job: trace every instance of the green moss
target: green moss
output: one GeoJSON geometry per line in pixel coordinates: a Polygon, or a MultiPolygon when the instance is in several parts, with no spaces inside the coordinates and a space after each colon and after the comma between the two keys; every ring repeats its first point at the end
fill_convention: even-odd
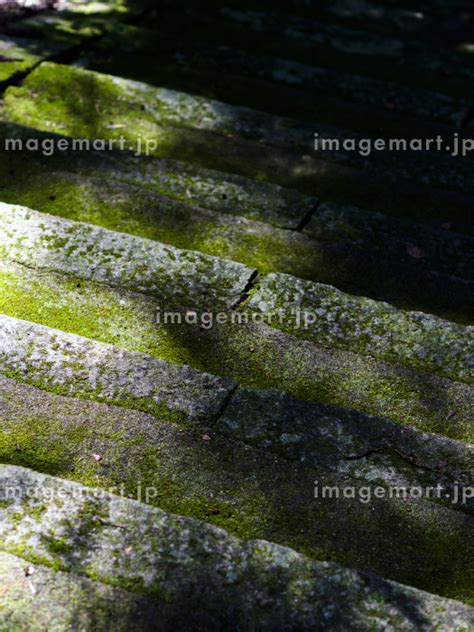
{"type": "MultiPolygon", "coordinates": [[[[312,345],[268,328],[255,328],[250,325],[226,324],[203,330],[196,324],[169,325],[155,323],[157,304],[154,300],[87,282],[60,276],[35,272],[15,265],[0,262],[0,312],[12,316],[154,356],[173,363],[185,364],[200,370],[235,379],[243,386],[285,390],[299,398],[329,403],[387,417],[393,420],[463,440],[470,440],[470,402],[461,385],[447,382],[436,385],[434,379],[412,371],[406,372],[400,366],[380,365],[370,359],[320,350],[316,352],[312,345]],[[449,423],[445,420],[452,410],[457,410],[457,414],[449,423]],[[436,393],[438,388],[444,389],[442,401],[436,393]]],[[[146,400],[121,399],[115,400],[116,404],[145,411],[178,422],[182,421],[180,415],[157,406],[146,400]]],[[[58,387],[47,385],[48,389],[59,394],[68,394],[58,387]]],[[[10,377],[24,381],[24,376],[17,372],[10,377]]],[[[101,393],[96,392],[95,399],[102,400],[101,393]]],[[[162,313],[169,308],[160,305],[162,313]]],[[[40,380],[37,385],[44,388],[40,380]]]]}

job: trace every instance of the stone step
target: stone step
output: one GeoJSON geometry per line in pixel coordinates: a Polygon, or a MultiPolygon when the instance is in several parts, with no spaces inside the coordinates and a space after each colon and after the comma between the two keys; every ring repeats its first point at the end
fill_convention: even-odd
{"type": "Polygon", "coordinates": [[[12,150],[5,150],[4,159],[0,164],[0,184],[2,201],[26,205],[55,214],[65,210],[60,196],[75,194],[74,182],[81,190],[81,196],[76,196],[75,204],[78,211],[82,198],[87,199],[87,205],[94,205],[94,196],[98,195],[96,183],[100,178],[101,187],[118,186],[111,203],[126,208],[127,198],[141,190],[144,198],[149,190],[164,204],[163,196],[188,204],[289,229],[297,229],[311,213],[318,202],[316,198],[302,194],[294,190],[226,173],[200,168],[188,163],[117,151],[105,152],[91,150],[49,152],[48,146],[53,140],[60,141],[60,136],[37,132],[13,125],[0,126],[0,141],[6,149],[8,141],[12,143],[12,150]],[[44,197],[45,178],[51,186],[49,196],[44,197]],[[20,143],[16,149],[13,143],[20,143]]]}
{"type": "MultiPolygon", "coordinates": [[[[462,510],[463,492],[469,494],[469,471],[456,468],[468,468],[473,455],[457,453],[456,463],[446,467],[446,473],[417,469],[397,455],[383,458],[372,469],[361,460],[356,477],[344,472],[330,472],[325,462],[321,468],[310,461],[305,464],[218,434],[201,434],[208,423],[189,430],[164,422],[162,418],[75,400],[69,400],[9,381],[2,389],[5,404],[1,416],[5,430],[2,458],[4,462],[22,465],[78,481],[159,507],[164,510],[195,517],[225,528],[238,537],[266,539],[307,552],[311,557],[341,563],[448,596],[470,601],[472,596],[469,578],[463,570],[465,559],[473,547],[472,539],[464,537],[472,527],[474,518],[462,510]],[[433,487],[438,486],[448,496],[445,506],[433,500],[433,487]],[[463,532],[464,544],[455,556],[451,551],[463,532]],[[421,525],[430,530],[430,541],[426,542],[421,525]],[[420,497],[408,492],[414,485],[421,490],[420,497]],[[450,573],[450,584],[446,587],[445,574],[443,568],[450,573]],[[392,523],[395,513],[399,521],[395,529],[392,523]],[[445,541],[448,533],[451,537],[449,548],[445,541]],[[453,477],[459,492],[452,490],[453,477]],[[370,494],[370,502],[364,500],[364,494],[370,494]],[[328,488],[340,490],[330,495],[328,488]]],[[[429,454],[436,459],[446,453],[441,445],[429,454]]],[[[359,441],[348,438],[348,448],[358,446],[359,441]]],[[[403,458],[418,458],[417,450],[403,458]]],[[[339,456],[339,467],[344,471],[344,460],[339,456]]]]}
{"type": "Polygon", "coordinates": [[[381,360],[398,362],[431,371],[452,379],[474,383],[474,327],[464,327],[421,312],[404,312],[388,304],[346,294],[331,286],[309,282],[286,275],[273,273],[261,280],[245,306],[265,315],[286,330],[319,343],[348,349],[355,352],[373,356],[381,360]]]}
{"type": "MultiPolygon", "coordinates": [[[[23,387],[5,376],[2,400],[8,404],[2,426],[4,434],[11,428],[18,440],[13,448],[8,436],[1,458],[23,464],[35,465],[39,450],[52,457],[41,460],[48,471],[58,465],[54,453],[40,446],[49,436],[40,419],[40,411],[48,411],[52,433],[54,412],[75,410],[74,415],[83,407],[93,412],[94,404],[73,404],[63,397],[48,397],[43,391],[63,392],[70,397],[116,403],[131,410],[143,410],[164,422],[177,422],[200,432],[228,436],[260,450],[268,451],[310,467],[347,475],[374,484],[400,486],[442,485],[446,492],[431,499],[474,515],[474,504],[468,496],[462,503],[454,489],[472,485],[473,447],[383,419],[325,405],[299,401],[281,392],[246,389],[234,393],[236,384],[181,366],[169,364],[138,353],[128,352],[67,333],[2,316],[1,372],[42,388],[23,387]],[[30,428],[23,431],[22,419],[30,409],[35,409],[35,422],[25,421],[30,428]]],[[[97,477],[86,467],[94,484],[103,484],[100,473],[97,477]]],[[[105,415],[96,416],[105,427],[105,415]]],[[[144,446],[156,443],[149,437],[144,446]]],[[[92,426],[92,413],[86,416],[92,426]]]]}
{"type": "Polygon", "coordinates": [[[113,140],[115,150],[123,139],[126,149],[135,148],[146,152],[146,146],[138,141],[151,140],[159,145],[151,152],[163,158],[172,158],[281,185],[338,202],[356,204],[362,207],[397,214],[412,215],[416,217],[445,216],[448,205],[454,218],[472,226],[469,195],[460,192],[436,189],[431,186],[400,180],[397,184],[397,196],[392,195],[393,181],[374,173],[369,174],[345,165],[328,162],[300,152],[267,145],[238,136],[230,138],[207,129],[162,126],[157,123],[153,107],[149,110],[148,90],[152,95],[155,89],[141,84],[54,64],[45,63],[29,75],[22,88],[8,88],[2,113],[4,121],[48,132],[83,138],[113,140]],[[74,93],[74,108],[67,104],[74,93]],[[94,117],[90,118],[92,94],[94,117]],[[30,99],[31,90],[35,93],[34,101],[30,99]]]}
{"type": "Polygon", "coordinates": [[[155,629],[157,620],[161,620],[163,629],[221,629],[232,623],[248,629],[257,621],[261,629],[291,628],[321,630],[330,627],[356,627],[364,629],[382,624],[389,630],[428,629],[435,626],[440,630],[469,627],[473,619],[473,609],[461,604],[332,564],[312,561],[287,548],[259,540],[242,541],[230,536],[223,530],[108,494],[96,498],[92,489],[15,467],[2,467],[2,490],[17,488],[20,497],[2,512],[2,526],[9,531],[4,541],[0,567],[3,577],[18,572],[6,597],[6,612],[15,620],[32,621],[33,629],[43,629],[53,614],[54,622],[65,620],[103,622],[120,614],[122,619],[112,629],[128,629],[127,622],[133,620],[134,627],[143,621],[143,629],[155,629]],[[27,495],[30,488],[50,493],[46,499],[33,500],[27,495]],[[10,593],[20,595],[22,605],[34,600],[34,608],[18,608],[10,593]],[[28,578],[21,571],[22,559],[28,561],[28,578]],[[89,607],[91,595],[97,605],[93,614],[89,607]],[[39,512],[43,518],[40,524],[31,518],[39,512]],[[68,554],[71,548],[81,550],[81,556],[68,554]],[[39,542],[35,551],[31,543],[33,536],[39,542]],[[296,583],[298,587],[297,597],[291,587],[296,583]],[[406,603],[414,607],[407,614],[406,603]],[[53,597],[53,609],[47,598],[53,597]]]}
{"type": "Polygon", "coordinates": [[[0,48],[2,52],[3,59],[0,65],[0,85],[5,83],[31,70],[43,60],[54,56],[62,52],[62,48],[58,45],[41,41],[32,41],[25,39],[12,38],[2,34],[0,37],[0,48]]]}
{"type": "MultiPolygon", "coordinates": [[[[2,588],[2,624],[4,629],[35,632],[71,629],[73,625],[82,630],[100,629],[106,631],[116,631],[125,632],[131,629],[146,631],[156,629],[156,622],[160,620],[160,626],[163,630],[184,629],[184,618],[176,606],[151,599],[135,593],[70,572],[66,572],[30,561],[5,552],[0,552],[0,584],[2,588]]],[[[204,615],[201,621],[196,617],[196,623],[207,622],[204,615]]]]}
{"type": "Polygon", "coordinates": [[[180,250],[154,241],[111,231],[92,225],[73,221],[34,211],[28,208],[0,203],[0,232],[2,236],[0,251],[1,256],[40,269],[55,271],[78,278],[94,280],[144,292],[179,305],[191,305],[230,307],[239,301],[255,272],[241,264],[191,251],[180,250]]]}
{"type": "Polygon", "coordinates": [[[211,418],[216,417],[236,385],[233,381],[220,378],[194,370],[187,366],[173,364],[142,354],[133,352],[47,327],[2,315],[0,317],[0,372],[46,389],[60,392],[73,396],[81,396],[143,409],[176,419],[211,418]]]}
{"type": "Polygon", "coordinates": [[[441,490],[434,502],[449,503],[451,507],[474,515],[474,499],[466,498],[464,503],[453,502],[455,489],[468,491],[474,481],[474,444],[469,446],[379,418],[309,402],[299,401],[283,392],[242,389],[234,394],[221,417],[209,426],[213,431],[261,450],[269,451],[308,467],[313,467],[361,479],[367,483],[411,488],[423,485],[440,485],[450,498],[448,502],[441,490]]]}
{"type": "Polygon", "coordinates": [[[257,52],[249,51],[247,40],[242,47],[241,31],[237,28],[233,38],[224,35],[220,24],[212,29],[212,24],[207,24],[206,46],[202,45],[202,39],[196,40],[194,28],[187,32],[181,11],[174,22],[160,16],[160,23],[156,30],[120,24],[110,28],[106,36],[93,47],[85,52],[85,58],[95,65],[106,64],[112,75],[121,73],[113,70],[114,61],[120,69],[128,66],[135,78],[140,75],[139,63],[148,59],[149,65],[158,67],[157,61],[180,62],[188,69],[194,66],[201,70],[220,68],[237,76],[252,77],[307,89],[316,105],[320,94],[327,94],[365,106],[376,106],[381,112],[391,106],[391,113],[405,114],[418,119],[430,119],[434,122],[459,127],[468,113],[469,104],[439,93],[404,87],[389,81],[377,80],[367,76],[332,69],[317,65],[313,56],[305,63],[292,59],[290,50],[285,49],[286,58],[282,58],[281,37],[276,46],[266,54],[257,44],[262,42],[262,34],[255,34],[257,52]],[[136,59],[136,64],[131,68],[129,59],[136,59]]]}
{"type": "MultiPolygon", "coordinates": [[[[114,179],[122,174],[108,173],[106,182],[97,172],[92,176],[94,161],[78,175],[51,170],[48,163],[25,170],[22,156],[16,157],[0,168],[0,183],[2,200],[9,203],[20,204],[72,220],[97,224],[106,229],[128,233],[170,244],[174,246],[240,262],[265,274],[278,271],[314,281],[331,283],[343,290],[393,302],[402,306],[438,313],[449,318],[468,320],[471,291],[470,285],[449,275],[473,279],[472,239],[441,229],[436,231],[426,227],[399,223],[386,217],[357,209],[349,209],[326,205],[317,208],[315,217],[304,231],[315,239],[299,233],[197,207],[190,189],[184,195],[187,202],[175,201],[147,189],[114,179]],[[353,277],[354,264],[361,270],[368,267],[373,271],[353,277]],[[422,257],[417,259],[409,254],[417,243],[422,257]],[[351,247],[350,263],[344,265],[348,242],[351,247]],[[386,249],[385,240],[390,236],[391,250],[386,249]],[[453,297],[453,287],[459,291],[458,297],[453,297]],[[390,284],[386,281],[391,273],[394,279],[390,284]],[[48,183],[46,192],[44,185],[46,177],[48,183]],[[10,177],[13,168],[16,178],[10,177]]],[[[261,215],[276,223],[291,223],[291,214],[274,210],[264,197],[261,215]]],[[[245,191],[244,200],[260,187],[256,184],[245,191]]],[[[159,181],[172,167],[166,167],[160,175],[155,174],[154,180],[159,181]]],[[[309,199],[302,197],[300,207],[307,203],[307,215],[311,209],[309,199]]],[[[293,224],[302,214],[295,205],[293,224]]],[[[206,187],[198,191],[198,200],[205,197],[206,187]]],[[[255,206],[245,214],[254,215],[255,206]]],[[[101,165],[104,174],[110,165],[101,165]]],[[[217,208],[220,196],[214,194],[217,208]]],[[[183,176],[185,185],[188,180],[185,170],[183,176]]],[[[234,212],[242,209],[242,201],[234,212]]],[[[177,190],[182,193],[183,183],[177,190]]]]}
{"type": "MultiPolygon", "coordinates": [[[[148,85],[141,90],[147,93],[145,107],[149,112],[153,112],[158,123],[203,129],[231,136],[238,136],[287,149],[305,152],[315,151],[317,156],[373,172],[381,176],[414,180],[420,184],[472,191],[474,168],[471,161],[453,158],[434,151],[373,151],[367,155],[365,150],[366,136],[342,129],[330,127],[314,122],[305,122],[289,118],[278,117],[258,111],[163,88],[150,89],[148,85]],[[323,148],[324,139],[340,144],[338,148],[323,148]],[[344,149],[343,142],[352,139],[353,148],[344,149]],[[316,133],[319,140],[318,148],[313,147],[316,133]]],[[[397,104],[395,109],[403,111],[405,102],[410,114],[417,112],[420,117],[425,118],[435,111],[444,113],[448,119],[459,127],[469,111],[469,106],[458,104],[443,95],[430,94],[418,95],[407,89],[404,94],[396,85],[371,82],[361,77],[335,75],[324,69],[298,66],[286,61],[270,58],[255,58],[242,51],[223,47],[218,51],[202,58],[203,67],[212,66],[228,73],[247,73],[254,76],[264,75],[265,79],[282,75],[287,77],[290,83],[296,83],[290,67],[301,77],[301,84],[308,89],[320,91],[323,84],[351,101],[366,101],[373,105],[375,99],[383,109],[384,104],[380,102],[380,93],[391,104],[391,93],[397,104]],[[274,68],[279,65],[287,70],[279,72],[274,68]]],[[[126,56],[127,46],[116,45],[106,39],[102,44],[107,49],[118,48],[120,57],[126,56]]],[[[457,145],[452,135],[445,143],[453,151],[461,151],[461,144],[457,145]]],[[[143,41],[148,36],[139,30],[134,33],[133,41],[143,41]]],[[[182,62],[188,67],[194,65],[192,56],[182,55],[182,62]]],[[[142,59],[141,67],[151,66],[142,59]]],[[[133,77],[138,73],[128,70],[133,77]]],[[[157,35],[152,32],[154,42],[157,35]]],[[[107,67],[113,70],[113,63],[107,67]]],[[[99,59],[104,57],[102,50],[99,59]]],[[[438,135],[433,132],[432,139],[438,135]]]]}
{"type": "MultiPolygon", "coordinates": [[[[172,388],[169,395],[159,386],[144,397],[141,381],[151,371],[151,382],[159,369],[166,376],[167,365],[158,360],[156,369],[153,358],[192,367],[200,371],[225,376],[223,398],[236,381],[246,387],[287,391],[300,399],[313,400],[359,411],[464,441],[472,442],[472,411],[474,404],[474,389],[470,386],[413,368],[384,362],[343,349],[315,344],[275,329],[279,324],[255,319],[256,312],[242,311],[230,313],[223,322],[218,312],[170,309],[153,298],[59,275],[38,271],[3,261],[0,265],[0,310],[5,316],[5,372],[47,389],[53,389],[66,395],[77,393],[82,397],[105,397],[107,401],[152,412],[156,409],[155,395],[166,402],[175,396],[172,388]],[[53,338],[60,340],[53,371],[46,348],[53,338]],[[119,382],[96,388],[97,380],[110,368],[110,375],[119,382]],[[35,362],[23,359],[32,339],[39,341],[32,351],[35,362]],[[120,371],[125,367],[130,367],[131,378],[124,383],[120,382],[120,371]],[[142,360],[145,364],[136,385],[133,380],[142,360]],[[12,353],[8,339],[18,345],[18,352],[12,353]],[[77,336],[65,337],[57,330],[65,330],[77,336]],[[152,357],[137,356],[129,351],[145,354],[152,357]],[[120,350],[115,350],[102,343],[112,344],[120,350]],[[75,342],[73,347],[67,344],[72,338],[75,342]]],[[[180,367],[170,366],[171,377],[179,375],[180,367]]]]}
{"type": "MultiPolygon", "coordinates": [[[[471,81],[474,74],[474,69],[468,53],[457,48],[455,52],[438,44],[434,47],[416,41],[406,42],[397,38],[356,29],[334,25],[315,20],[310,22],[267,11],[237,10],[230,8],[223,8],[220,12],[225,12],[225,16],[243,27],[262,33],[269,32],[280,39],[284,38],[303,48],[312,49],[314,60],[324,65],[380,78],[394,80],[400,83],[457,95],[461,84],[471,81]]],[[[473,93],[468,87],[463,93],[472,99],[473,93]]]]}

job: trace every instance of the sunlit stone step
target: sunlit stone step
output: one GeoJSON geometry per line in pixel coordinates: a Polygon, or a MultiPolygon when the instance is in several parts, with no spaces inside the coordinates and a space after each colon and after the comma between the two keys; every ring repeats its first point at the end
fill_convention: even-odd
{"type": "Polygon", "coordinates": [[[0,255],[32,267],[54,271],[84,279],[89,279],[147,293],[176,304],[230,307],[240,300],[254,272],[243,265],[192,251],[184,251],[157,242],[107,230],[91,225],[55,217],[23,207],[0,203],[0,232],[1,236],[0,255]]]}
{"type": "Polygon", "coordinates": [[[260,281],[256,290],[252,294],[246,306],[272,318],[275,323],[286,330],[319,343],[347,349],[383,360],[398,362],[438,373],[452,379],[474,382],[474,328],[461,326],[420,312],[404,312],[388,304],[346,294],[330,286],[308,282],[286,275],[272,273],[260,281]]]}

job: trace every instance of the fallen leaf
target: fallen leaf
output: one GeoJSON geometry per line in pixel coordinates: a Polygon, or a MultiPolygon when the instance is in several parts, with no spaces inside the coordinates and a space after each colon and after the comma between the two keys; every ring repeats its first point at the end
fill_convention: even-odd
{"type": "Polygon", "coordinates": [[[416,259],[420,259],[424,257],[425,257],[425,253],[422,249],[417,246],[412,244],[408,244],[406,248],[408,255],[416,259]]]}

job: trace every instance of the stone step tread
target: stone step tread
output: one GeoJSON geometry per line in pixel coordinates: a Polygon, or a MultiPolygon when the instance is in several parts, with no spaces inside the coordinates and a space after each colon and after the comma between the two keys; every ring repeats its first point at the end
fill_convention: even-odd
{"type": "Polygon", "coordinates": [[[422,312],[404,312],[388,304],[346,294],[331,286],[315,283],[276,273],[272,273],[261,280],[247,302],[247,307],[271,316],[282,328],[317,342],[346,348],[356,352],[371,355],[382,360],[389,360],[411,365],[435,372],[450,378],[474,383],[474,327],[464,327],[422,312]]]}
{"type": "Polygon", "coordinates": [[[106,183],[111,180],[147,188],[158,194],[220,212],[263,222],[284,228],[296,229],[309,214],[317,202],[315,197],[302,194],[297,191],[219,171],[205,169],[182,161],[162,159],[152,156],[138,155],[125,151],[102,151],[100,146],[96,150],[92,140],[81,150],[82,145],[65,151],[51,151],[52,142],[59,142],[63,137],[4,123],[0,128],[0,141],[8,153],[0,165],[2,195],[10,189],[28,191],[25,169],[30,178],[44,178],[45,173],[52,178],[76,176],[83,179],[100,178],[106,183]]]}
{"type": "MultiPolygon", "coordinates": [[[[93,491],[76,484],[35,473],[30,470],[6,466],[1,469],[1,488],[17,487],[20,491],[20,499],[2,511],[2,526],[7,533],[3,541],[4,555],[15,549],[14,553],[41,566],[36,580],[39,584],[45,575],[42,567],[56,567],[61,574],[67,572],[69,580],[78,576],[106,584],[117,596],[122,586],[136,594],[143,594],[140,600],[150,607],[156,599],[167,604],[163,613],[180,624],[185,613],[187,622],[220,626],[238,620],[243,627],[253,624],[257,611],[260,628],[297,627],[301,629],[322,629],[328,625],[353,625],[355,617],[361,629],[384,622],[394,629],[411,629],[415,623],[425,629],[432,625],[448,630],[450,625],[468,626],[472,620],[472,609],[461,604],[332,564],[312,561],[287,548],[259,540],[244,541],[231,537],[223,530],[110,495],[94,499],[93,491]],[[49,492],[53,498],[40,503],[27,497],[27,489],[37,487],[49,492]],[[406,602],[412,603],[416,614],[402,616],[406,602]],[[42,516],[41,524],[31,519],[39,505],[42,516]],[[81,555],[67,555],[71,548],[80,549],[81,555]],[[181,617],[176,611],[177,604],[183,608],[181,617]],[[297,597],[292,587],[296,583],[298,587],[297,597]],[[34,548],[30,542],[39,540],[34,548]],[[127,525],[123,529],[113,525],[127,525]],[[338,608],[327,607],[339,603],[338,608]]],[[[126,594],[122,609],[127,612],[126,594]]],[[[28,582],[34,585],[35,578],[33,574],[28,582]]]]}
{"type": "Polygon", "coordinates": [[[280,185],[338,202],[355,204],[370,209],[416,217],[446,216],[446,208],[450,207],[450,215],[464,225],[472,224],[469,195],[461,192],[435,188],[410,181],[400,179],[396,196],[392,196],[388,178],[372,173],[368,174],[349,166],[321,160],[308,154],[268,145],[238,136],[230,137],[203,129],[158,125],[154,116],[141,109],[144,105],[143,95],[138,99],[132,82],[54,64],[43,64],[27,77],[28,88],[8,88],[2,108],[2,121],[47,132],[82,138],[100,138],[119,143],[124,139],[127,149],[137,150],[139,139],[154,139],[158,145],[152,154],[162,158],[175,159],[280,185]],[[91,93],[93,97],[95,117],[90,119],[91,93]],[[32,88],[36,95],[34,101],[29,97],[32,88]],[[74,97],[73,109],[67,102],[74,97]]]}
{"type": "MultiPolygon", "coordinates": [[[[42,78],[52,72],[58,75],[56,83],[60,85],[65,79],[64,75],[69,76],[69,81],[75,76],[104,86],[110,82],[129,99],[135,109],[140,109],[140,118],[164,126],[175,126],[209,132],[226,136],[247,139],[256,142],[278,147],[284,150],[312,153],[314,136],[317,132],[320,143],[325,139],[340,141],[341,145],[348,138],[353,138],[355,143],[363,141],[364,137],[347,131],[288,118],[279,117],[245,107],[232,105],[177,91],[152,86],[99,73],[87,74],[94,72],[47,64],[37,69],[26,81],[24,90],[34,90],[37,101],[50,98],[47,84],[43,85],[42,78]]],[[[334,149],[323,149],[315,151],[316,157],[364,169],[370,174],[375,173],[382,177],[397,177],[427,185],[469,192],[474,191],[474,165],[472,161],[460,159],[453,163],[452,159],[430,152],[412,154],[405,152],[399,156],[389,151],[377,151],[367,156],[341,147],[334,149]]]]}
{"type": "MultiPolygon", "coordinates": [[[[373,508],[357,500],[317,498],[311,499],[315,478],[324,487],[354,488],[356,493],[370,485],[382,487],[378,480],[366,481],[330,473],[310,465],[302,467],[282,458],[212,433],[211,441],[202,441],[200,430],[187,431],[145,415],[48,395],[10,382],[2,388],[3,401],[2,420],[5,425],[6,435],[2,459],[51,472],[132,498],[142,499],[165,510],[193,516],[226,528],[235,535],[247,538],[262,537],[303,550],[316,557],[358,566],[364,570],[387,574],[393,579],[410,577],[417,586],[439,592],[439,577],[432,581],[449,558],[452,583],[443,594],[469,599],[469,582],[459,581],[459,561],[466,559],[460,550],[456,558],[441,544],[448,529],[455,544],[461,528],[469,527],[473,518],[453,509],[453,504],[443,507],[430,501],[410,502],[407,511],[409,520],[399,519],[398,529],[373,523],[373,508]],[[430,525],[431,541],[428,545],[413,523],[415,519],[430,525]],[[426,564],[433,573],[426,581],[426,564]],[[424,572],[412,572],[418,566],[424,567],[424,572]],[[286,500],[285,504],[277,503],[283,494],[286,500]],[[433,556],[432,549],[439,544],[440,548],[433,556]],[[392,545],[397,554],[389,553],[392,545]]],[[[408,502],[388,498],[374,503],[382,521],[390,520],[394,512],[403,512],[408,502]]],[[[448,491],[450,477],[436,477],[448,491]]],[[[410,480],[423,480],[426,486],[428,478],[413,474],[410,480]]],[[[68,557],[67,549],[51,549],[68,557]]],[[[469,541],[464,544],[467,553],[471,546],[469,541]]],[[[114,524],[129,524],[115,519],[114,524]]],[[[64,542],[60,532],[57,539],[64,542]]]]}
{"type": "Polygon", "coordinates": [[[42,41],[32,41],[22,38],[15,38],[2,34],[0,37],[0,46],[3,58],[0,67],[0,82],[7,82],[16,76],[31,70],[40,62],[45,59],[57,54],[62,50],[60,46],[42,41]]]}
{"type": "MultiPolygon", "coordinates": [[[[384,488],[388,500],[390,488],[405,490],[408,500],[413,487],[433,490],[421,493],[418,499],[472,515],[474,506],[469,490],[472,485],[473,447],[394,424],[390,421],[307,402],[297,401],[281,392],[246,390],[237,392],[219,419],[192,421],[189,429],[181,429],[161,414],[152,415],[55,395],[2,377],[2,409],[0,413],[4,430],[0,458],[5,462],[31,466],[47,472],[53,472],[106,489],[116,484],[125,494],[139,493],[144,477],[149,485],[162,481],[160,489],[146,498],[151,504],[163,503],[175,510],[184,507],[200,516],[210,508],[189,502],[205,494],[203,484],[218,466],[226,472],[208,485],[211,497],[221,509],[227,500],[242,505],[254,525],[256,513],[251,507],[251,498],[245,501],[242,486],[243,464],[257,463],[259,455],[263,453],[259,481],[264,482],[263,472],[279,472],[274,484],[279,487],[285,473],[291,478],[318,477],[331,481],[342,489],[352,484],[384,488]],[[187,490],[181,485],[185,467],[194,479],[187,490]],[[230,453],[239,465],[225,470],[224,464],[230,453]],[[209,452],[204,452],[204,437],[213,442],[209,452]],[[167,488],[170,493],[168,500],[163,498],[167,488]],[[57,443],[58,433],[62,436],[61,445],[57,443]]],[[[216,521],[231,525],[230,517],[216,512],[216,521]]],[[[270,506],[266,502],[259,510],[264,515],[270,506]]]]}
{"type": "Polygon", "coordinates": [[[81,278],[94,280],[148,293],[181,305],[193,305],[229,307],[239,301],[255,271],[241,264],[191,251],[182,250],[150,240],[38,212],[24,207],[0,203],[1,255],[29,266],[55,271],[81,278]]]}
{"type": "MultiPolygon", "coordinates": [[[[232,397],[222,415],[210,426],[218,433],[243,442],[261,450],[270,451],[300,463],[306,467],[314,467],[381,484],[414,486],[449,481],[446,487],[457,484],[469,487],[474,479],[474,444],[467,445],[379,418],[329,406],[296,400],[284,392],[246,389],[240,389],[232,397]]],[[[457,505],[463,510],[474,512],[474,502],[467,498],[465,503],[457,505]]]]}
{"type": "Polygon", "coordinates": [[[140,353],[121,349],[115,346],[0,314],[1,334],[1,368],[2,372],[46,389],[59,391],[71,395],[113,402],[159,412],[174,419],[215,418],[236,385],[232,380],[221,378],[193,369],[189,366],[175,364],[140,353]]]}
{"type": "Polygon", "coordinates": [[[470,290],[463,281],[447,276],[452,274],[469,279],[474,276],[472,239],[449,231],[402,223],[358,209],[333,206],[318,207],[315,216],[303,234],[195,206],[191,191],[185,202],[172,200],[146,188],[115,180],[115,172],[104,181],[100,174],[89,175],[51,171],[49,163],[41,169],[34,166],[26,172],[21,155],[0,169],[1,198],[3,202],[26,205],[39,211],[72,220],[99,225],[105,229],[133,234],[140,237],[168,243],[176,247],[236,261],[256,269],[262,274],[278,271],[314,281],[330,283],[344,290],[367,295],[413,308],[440,313],[444,316],[457,318],[456,307],[468,314],[470,290]],[[354,260],[361,270],[372,262],[372,274],[361,274],[355,279],[353,273],[354,260]],[[417,243],[424,247],[421,260],[408,255],[417,243]],[[351,263],[346,267],[343,263],[349,241],[351,245],[351,263]],[[387,271],[399,270],[391,284],[387,285],[387,271]],[[459,288],[459,299],[452,300],[452,287],[459,288]],[[384,246],[388,235],[393,246],[390,251],[384,246]],[[432,291],[429,284],[432,279],[437,280],[432,291]],[[15,178],[10,177],[13,168],[15,178]],[[45,191],[45,177],[48,183],[45,191]]]}
{"type": "Polygon", "coordinates": [[[392,82],[318,66],[313,57],[311,63],[304,63],[281,57],[281,45],[272,55],[260,52],[256,54],[242,47],[241,38],[233,43],[223,37],[212,46],[210,42],[205,46],[194,38],[195,30],[186,35],[185,26],[180,25],[179,34],[171,36],[166,23],[157,30],[120,24],[110,29],[105,38],[85,52],[85,59],[93,59],[97,50],[98,62],[116,59],[120,65],[118,54],[110,53],[111,47],[122,55],[137,56],[137,61],[148,56],[160,59],[166,51],[172,52],[175,60],[187,65],[219,67],[236,75],[253,75],[292,86],[299,85],[320,93],[326,93],[364,105],[378,106],[382,110],[386,108],[386,104],[393,104],[395,110],[420,119],[427,119],[459,127],[469,109],[469,104],[440,93],[401,86],[392,82]],[[104,59],[104,50],[109,53],[104,59]]]}
{"type": "MultiPolygon", "coordinates": [[[[105,368],[118,363],[129,367],[133,378],[138,356],[121,350],[133,351],[216,375],[220,375],[248,387],[288,391],[300,399],[314,400],[382,417],[461,440],[472,441],[472,408],[474,404],[474,392],[471,386],[400,364],[391,364],[335,347],[322,346],[293,336],[275,328],[279,324],[267,319],[252,320],[256,313],[246,309],[228,314],[229,318],[221,322],[218,314],[207,310],[176,310],[151,297],[43,271],[34,270],[11,262],[0,261],[0,310],[5,316],[8,334],[21,351],[13,355],[5,348],[5,373],[12,372],[45,388],[61,389],[62,394],[78,392],[81,397],[108,396],[113,402],[152,411],[156,408],[156,396],[168,401],[162,380],[145,398],[131,378],[116,388],[111,384],[98,391],[93,388],[105,368]],[[20,361],[27,342],[34,336],[38,341],[38,366],[20,361]],[[44,350],[52,336],[60,339],[60,349],[55,356],[57,362],[53,372],[44,350]],[[65,344],[69,339],[56,330],[70,331],[76,343],[72,350],[65,344]],[[92,368],[87,364],[89,355],[95,359],[92,368]],[[118,347],[116,351],[101,342],[118,347]]],[[[171,375],[179,375],[180,368],[171,366],[171,375]]],[[[150,358],[141,357],[145,363],[145,376],[150,358]]],[[[165,364],[158,362],[158,366],[165,373],[165,364]]],[[[156,370],[151,359],[151,375],[156,370]]]]}

